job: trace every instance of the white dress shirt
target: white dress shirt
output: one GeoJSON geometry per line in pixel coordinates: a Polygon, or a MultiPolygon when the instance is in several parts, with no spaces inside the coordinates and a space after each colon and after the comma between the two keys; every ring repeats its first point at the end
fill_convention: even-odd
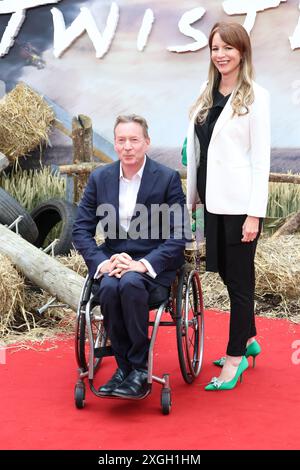
{"type": "MultiPolygon", "coordinates": [[[[119,216],[120,224],[127,233],[130,225],[131,219],[133,215],[137,199],[137,195],[139,190],[144,169],[146,162],[146,156],[145,156],[143,164],[139,171],[130,179],[125,178],[123,173],[122,164],[120,164],[119,191],[119,216]]],[[[140,261],[144,264],[147,269],[147,273],[154,279],[157,275],[150,263],[146,259],[142,259],[138,261],[140,261]]],[[[98,265],[98,267],[94,277],[95,279],[100,278],[101,274],[100,271],[101,267],[110,259],[107,259],[98,265]]]]}
{"type": "Polygon", "coordinates": [[[136,204],[137,196],[139,190],[144,169],[146,161],[146,157],[142,166],[140,169],[130,180],[124,177],[122,166],[120,163],[119,192],[119,216],[120,224],[125,231],[127,232],[129,228],[131,219],[133,215],[134,209],[136,204]]]}

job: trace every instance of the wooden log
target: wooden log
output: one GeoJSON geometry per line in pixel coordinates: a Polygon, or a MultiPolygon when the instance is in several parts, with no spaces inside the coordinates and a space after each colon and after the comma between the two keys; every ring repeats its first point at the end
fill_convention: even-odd
{"type": "MultiPolygon", "coordinates": [[[[72,131],[73,153],[73,160],[74,164],[79,164],[83,162],[91,162],[93,158],[93,136],[92,123],[91,119],[87,116],[81,114],[77,116],[79,117],[74,117],[72,121],[72,131]]],[[[87,175],[82,175],[74,174],[73,179],[73,202],[78,202],[80,198],[80,195],[86,183],[87,179],[87,175]]]]}
{"type": "Polygon", "coordinates": [[[272,238],[278,238],[279,236],[286,235],[290,235],[295,233],[300,230],[300,212],[297,213],[289,217],[287,221],[272,235],[272,238]]]}
{"type": "Polygon", "coordinates": [[[86,175],[90,173],[95,169],[100,166],[102,166],[106,165],[105,163],[91,162],[86,162],[79,164],[65,165],[61,165],[58,167],[61,174],[71,175],[75,174],[80,175],[86,175]]]}
{"type": "MultiPolygon", "coordinates": [[[[110,163],[113,161],[117,160],[117,156],[114,150],[113,145],[97,133],[93,131],[93,140],[94,144],[93,149],[93,153],[95,157],[99,158],[100,161],[110,163]]],[[[72,133],[71,126],[63,120],[59,119],[55,119],[52,125],[65,135],[72,138],[72,133]]]]}
{"type": "MultiPolygon", "coordinates": [[[[272,182],[289,183],[296,184],[300,184],[300,175],[298,174],[292,174],[274,173],[270,173],[269,177],[269,181],[272,182]]],[[[186,179],[187,175],[186,169],[180,169],[176,171],[178,171],[182,179],[186,179]]]]}
{"type": "Polygon", "coordinates": [[[89,162],[93,159],[93,135],[92,122],[90,118],[84,115],[80,114],[78,117],[74,117],[72,121],[72,130],[73,152],[73,159],[74,163],[89,162]]]}
{"type": "Polygon", "coordinates": [[[84,278],[79,275],[56,260],[31,244],[4,226],[0,224],[0,253],[8,257],[15,266],[31,281],[54,296],[60,301],[69,305],[76,312],[79,300],[84,278]]]}
{"type": "Polygon", "coordinates": [[[0,173],[6,168],[9,166],[10,162],[6,156],[2,153],[0,151],[0,173]]]}
{"type": "MultiPolygon", "coordinates": [[[[105,165],[105,163],[91,162],[87,163],[68,165],[63,165],[59,166],[60,173],[65,174],[74,174],[81,175],[88,174],[92,171],[99,166],[105,165]]],[[[300,175],[296,174],[292,174],[270,173],[269,180],[271,182],[276,182],[296,184],[300,184],[300,175]]],[[[176,171],[178,171],[182,179],[186,179],[186,170],[180,170],[182,169],[176,171]]]]}
{"type": "Polygon", "coordinates": [[[300,175],[298,174],[290,174],[274,173],[270,173],[269,180],[271,182],[285,183],[300,184],[300,175]]]}

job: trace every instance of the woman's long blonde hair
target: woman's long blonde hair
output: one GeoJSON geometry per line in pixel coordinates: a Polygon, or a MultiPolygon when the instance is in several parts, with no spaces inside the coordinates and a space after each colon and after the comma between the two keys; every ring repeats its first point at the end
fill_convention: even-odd
{"type": "MultiPolygon", "coordinates": [[[[209,38],[209,43],[210,51],[212,51],[212,43],[214,35],[218,32],[222,40],[229,45],[237,49],[241,55],[241,64],[237,84],[234,90],[231,103],[233,110],[233,114],[241,115],[249,113],[249,106],[254,102],[254,95],[252,83],[254,72],[252,62],[252,50],[249,35],[241,24],[230,22],[217,22],[212,29],[209,38]]],[[[200,124],[204,122],[213,103],[213,89],[218,86],[221,78],[221,74],[210,59],[208,78],[208,83],[205,89],[198,98],[190,110],[190,118],[192,118],[198,108],[200,108],[196,119],[200,124]]]]}

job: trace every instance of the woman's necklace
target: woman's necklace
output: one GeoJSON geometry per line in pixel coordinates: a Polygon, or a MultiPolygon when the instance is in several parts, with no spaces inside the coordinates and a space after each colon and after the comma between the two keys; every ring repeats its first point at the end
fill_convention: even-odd
{"type": "Polygon", "coordinates": [[[234,88],[235,87],[229,87],[231,88],[227,87],[228,88],[221,86],[219,88],[220,93],[224,96],[226,96],[232,93],[232,92],[234,88]]]}

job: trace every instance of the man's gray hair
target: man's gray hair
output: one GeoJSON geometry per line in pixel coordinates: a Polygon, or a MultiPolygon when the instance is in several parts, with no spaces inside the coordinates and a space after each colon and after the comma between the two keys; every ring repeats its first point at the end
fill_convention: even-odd
{"type": "Polygon", "coordinates": [[[146,119],[141,116],[134,114],[130,114],[132,115],[119,115],[116,119],[114,127],[114,133],[115,135],[115,130],[117,126],[121,123],[128,123],[133,122],[138,124],[142,127],[144,136],[147,139],[149,139],[148,129],[148,125],[146,119]]]}

